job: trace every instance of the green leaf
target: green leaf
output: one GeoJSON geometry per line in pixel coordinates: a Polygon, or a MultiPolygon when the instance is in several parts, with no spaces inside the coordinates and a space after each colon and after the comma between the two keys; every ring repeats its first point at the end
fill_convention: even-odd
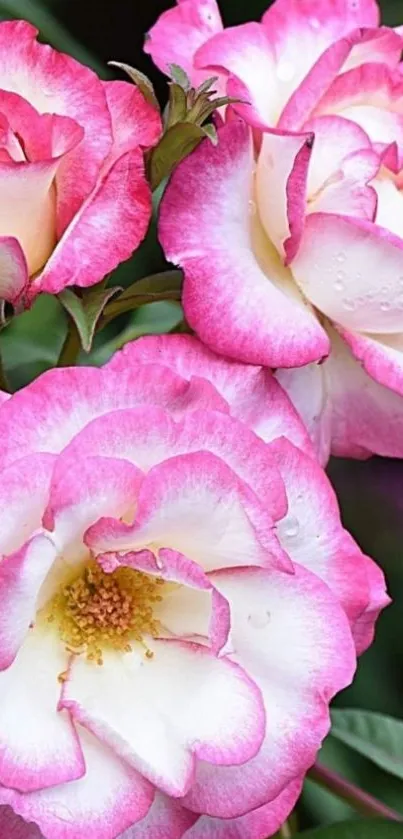
{"type": "Polygon", "coordinates": [[[82,347],[84,351],[88,353],[90,351],[96,327],[99,319],[108,302],[121,289],[117,288],[104,288],[102,282],[100,287],[94,287],[85,293],[82,298],[75,294],[71,289],[67,288],[58,295],[60,301],[74,322],[80,337],[82,347]]]}
{"type": "Polygon", "coordinates": [[[103,364],[119,349],[127,343],[144,335],[169,333],[182,321],[183,315],[180,304],[168,301],[162,301],[143,306],[131,314],[129,323],[124,330],[109,341],[93,349],[89,359],[91,364],[99,365],[103,364]]]}
{"type": "Polygon", "coordinates": [[[113,301],[106,307],[102,321],[103,326],[124,312],[135,310],[146,304],[165,300],[180,301],[183,276],[179,270],[169,270],[140,279],[126,289],[117,299],[113,301]]]}
{"type": "Polygon", "coordinates": [[[205,80],[196,90],[196,95],[199,96],[202,94],[209,92],[210,95],[216,91],[211,90],[211,89],[215,82],[218,81],[219,76],[214,76],[205,80]]]}
{"type": "Polygon", "coordinates": [[[171,174],[176,165],[191,153],[205,136],[203,128],[191,123],[181,122],[170,127],[164,135],[159,143],[152,151],[149,157],[148,164],[148,171],[150,183],[153,190],[167,177],[171,174]]]}
{"type": "Polygon", "coordinates": [[[344,710],[334,709],[332,713],[332,724],[331,735],[370,760],[385,771],[403,780],[403,722],[390,716],[363,710],[344,710]]]}
{"type": "Polygon", "coordinates": [[[168,65],[169,72],[172,79],[175,82],[186,92],[190,91],[191,85],[190,80],[186,73],[182,67],[178,65],[173,63],[173,64],[168,65]]]}
{"type": "Polygon", "coordinates": [[[43,294],[38,297],[30,309],[13,318],[7,327],[2,330],[0,337],[1,354],[8,381],[13,391],[27,384],[45,370],[53,367],[56,363],[66,335],[66,316],[56,296],[43,294]]]}
{"type": "Polygon", "coordinates": [[[350,821],[338,823],[330,826],[302,832],[297,835],[304,839],[403,839],[403,824],[396,823],[388,821],[375,820],[350,821]]]}
{"type": "Polygon", "coordinates": [[[151,104],[158,110],[160,110],[159,103],[152,83],[147,76],[140,71],[125,63],[115,61],[111,61],[107,63],[111,66],[116,67],[126,73],[134,83],[140,90],[147,101],[151,104]]]}
{"type": "Polygon", "coordinates": [[[187,97],[185,92],[182,87],[177,84],[173,83],[169,87],[169,103],[168,114],[166,124],[166,129],[167,129],[179,122],[185,121],[187,112],[187,97]]]}
{"type": "Polygon", "coordinates": [[[210,140],[215,147],[218,143],[218,136],[217,131],[214,125],[215,124],[210,123],[202,127],[205,134],[210,140]]]}

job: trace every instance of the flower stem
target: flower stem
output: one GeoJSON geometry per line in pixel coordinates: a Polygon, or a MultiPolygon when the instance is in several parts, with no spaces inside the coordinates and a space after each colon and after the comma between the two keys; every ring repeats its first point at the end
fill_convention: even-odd
{"type": "Polygon", "coordinates": [[[292,830],[287,820],[282,826],[279,831],[279,839],[292,839],[292,830]]]}
{"type": "Polygon", "coordinates": [[[81,349],[81,343],[79,334],[73,320],[69,319],[68,331],[57,362],[58,367],[74,366],[81,349]]]}
{"type": "Polygon", "coordinates": [[[379,817],[394,821],[403,822],[403,815],[389,807],[354,784],[328,768],[321,763],[317,762],[308,774],[309,778],[323,788],[331,792],[354,808],[359,812],[368,817],[379,817]]]}
{"type": "Polygon", "coordinates": [[[4,367],[2,358],[0,353],[0,390],[4,392],[10,393],[11,391],[7,376],[4,367]]]}

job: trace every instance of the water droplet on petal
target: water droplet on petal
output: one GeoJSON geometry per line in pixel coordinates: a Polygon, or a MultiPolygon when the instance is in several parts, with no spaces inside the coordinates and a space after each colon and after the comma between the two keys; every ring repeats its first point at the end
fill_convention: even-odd
{"type": "Polygon", "coordinates": [[[389,285],[385,285],[380,290],[382,295],[388,295],[391,290],[391,286],[389,285]]]}
{"type": "Polygon", "coordinates": [[[362,274],[359,272],[357,272],[356,276],[356,280],[359,281],[362,279],[362,274]]]}
{"type": "Polygon", "coordinates": [[[340,291],[344,290],[345,286],[344,281],[343,283],[342,279],[338,278],[334,283],[334,287],[336,291],[340,291]]]}
{"type": "Polygon", "coordinates": [[[300,527],[299,521],[295,516],[291,516],[286,519],[283,529],[284,534],[288,537],[294,537],[298,534],[300,527]]]}
{"type": "Polygon", "coordinates": [[[253,628],[258,629],[263,629],[269,624],[271,619],[271,615],[269,611],[262,611],[260,612],[253,613],[248,616],[248,621],[253,628]]]}
{"type": "Polygon", "coordinates": [[[380,305],[380,307],[381,311],[385,312],[390,310],[391,308],[391,303],[388,301],[382,301],[380,305]]]}
{"type": "Polygon", "coordinates": [[[290,81],[294,78],[295,72],[295,66],[289,61],[283,59],[279,61],[276,69],[277,75],[280,81],[286,82],[290,81]]]}
{"type": "Polygon", "coordinates": [[[339,252],[336,257],[336,261],[340,263],[340,264],[346,261],[346,257],[345,253],[341,252],[339,252]]]}
{"type": "Polygon", "coordinates": [[[345,298],[342,303],[343,307],[346,311],[354,311],[356,307],[356,302],[353,300],[349,298],[345,298]]]}
{"type": "Polygon", "coordinates": [[[163,570],[165,567],[164,561],[162,559],[159,554],[156,557],[156,563],[157,567],[161,570],[163,570]]]}

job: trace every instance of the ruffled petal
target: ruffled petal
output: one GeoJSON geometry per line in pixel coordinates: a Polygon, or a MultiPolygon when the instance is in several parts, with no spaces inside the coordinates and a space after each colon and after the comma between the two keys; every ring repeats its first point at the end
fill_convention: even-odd
{"type": "Polygon", "coordinates": [[[118,372],[133,363],[162,363],[184,378],[190,379],[194,376],[200,377],[213,384],[228,403],[231,415],[240,420],[266,442],[279,436],[284,435],[300,448],[309,452],[311,445],[305,426],[299,419],[291,401],[285,395],[282,387],[277,387],[276,379],[267,368],[256,367],[242,364],[218,356],[191,335],[162,335],[142,338],[129,343],[119,352],[114,355],[108,365],[118,372]]]}
{"type": "Polygon", "coordinates": [[[260,254],[258,245],[251,240],[254,205],[251,201],[253,160],[250,135],[246,126],[238,121],[231,121],[219,131],[219,142],[217,148],[205,142],[178,167],[171,180],[162,203],[160,222],[160,236],[167,258],[185,268],[185,278],[183,302],[187,319],[205,343],[218,352],[249,363],[273,366],[299,366],[326,355],[328,348],[327,338],[315,317],[303,302],[277,257],[271,253],[266,236],[260,254]]]}
{"type": "Polygon", "coordinates": [[[79,656],[72,661],[69,677],[64,685],[61,706],[69,709],[74,719],[82,723],[160,788],[176,797],[184,794],[192,783],[196,758],[220,765],[243,763],[256,754],[264,736],[265,718],[259,690],[240,668],[224,658],[218,659],[205,647],[182,641],[149,640],[154,659],[147,661],[141,648],[126,654],[105,652],[103,667],[98,667],[79,656]]]}
{"type": "Polygon", "coordinates": [[[257,682],[263,694],[267,718],[266,737],[257,756],[241,767],[215,767],[202,763],[198,764],[196,779],[182,803],[196,812],[222,818],[235,818],[274,800],[292,780],[300,781],[315,759],[316,753],[330,726],[328,703],[333,695],[351,682],[355,668],[354,645],[346,616],[338,601],[323,582],[315,575],[300,566],[295,566],[295,575],[290,575],[258,569],[229,569],[211,574],[214,584],[231,605],[231,643],[238,661],[247,663],[248,671],[257,682]]]}
{"type": "Polygon", "coordinates": [[[85,543],[97,553],[138,550],[147,545],[173,548],[199,564],[206,571],[231,565],[272,565],[288,570],[290,566],[287,556],[279,551],[273,532],[274,522],[255,494],[221,459],[206,450],[179,456],[164,461],[150,470],[139,489],[135,521],[132,525],[113,518],[102,518],[86,532],[85,543]]]}
{"type": "Polygon", "coordinates": [[[0,24],[0,89],[16,93],[23,97],[40,113],[50,113],[73,118],[85,131],[84,138],[62,165],[58,173],[58,212],[59,218],[58,235],[64,230],[94,186],[103,160],[109,152],[112,142],[111,121],[102,84],[94,72],[72,58],[36,41],[37,30],[26,21],[8,21],[0,24]]]}
{"type": "Polygon", "coordinates": [[[132,768],[116,757],[114,753],[101,744],[84,729],[79,728],[79,736],[85,759],[85,775],[78,780],[29,793],[21,794],[15,790],[0,788],[0,803],[10,804],[15,812],[28,822],[35,822],[39,827],[45,839],[81,839],[86,836],[90,839],[109,839],[120,834],[134,823],[144,818],[154,798],[154,788],[132,768]]]}
{"type": "Polygon", "coordinates": [[[14,663],[0,674],[1,705],[0,710],[0,782],[5,786],[27,793],[81,778],[85,772],[85,763],[78,738],[68,714],[59,712],[58,708],[61,686],[57,676],[66,669],[67,655],[63,646],[53,632],[39,627],[31,630],[14,663]]]}

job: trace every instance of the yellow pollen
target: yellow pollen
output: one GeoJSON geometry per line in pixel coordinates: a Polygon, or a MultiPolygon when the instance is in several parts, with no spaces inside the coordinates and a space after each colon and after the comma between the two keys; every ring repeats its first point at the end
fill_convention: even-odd
{"type": "Polygon", "coordinates": [[[66,585],[62,589],[53,599],[47,610],[46,620],[50,623],[57,621],[60,634],[68,651],[74,654],[86,653],[87,660],[103,664],[103,650],[113,649],[125,652],[131,652],[133,642],[139,642],[144,649],[146,657],[151,659],[153,654],[144,640],[145,636],[158,637],[160,629],[159,621],[152,616],[155,605],[163,599],[161,595],[164,580],[152,577],[142,572],[127,568],[120,568],[110,574],[106,574],[95,562],[90,562],[81,570],[79,575],[66,585]]]}

